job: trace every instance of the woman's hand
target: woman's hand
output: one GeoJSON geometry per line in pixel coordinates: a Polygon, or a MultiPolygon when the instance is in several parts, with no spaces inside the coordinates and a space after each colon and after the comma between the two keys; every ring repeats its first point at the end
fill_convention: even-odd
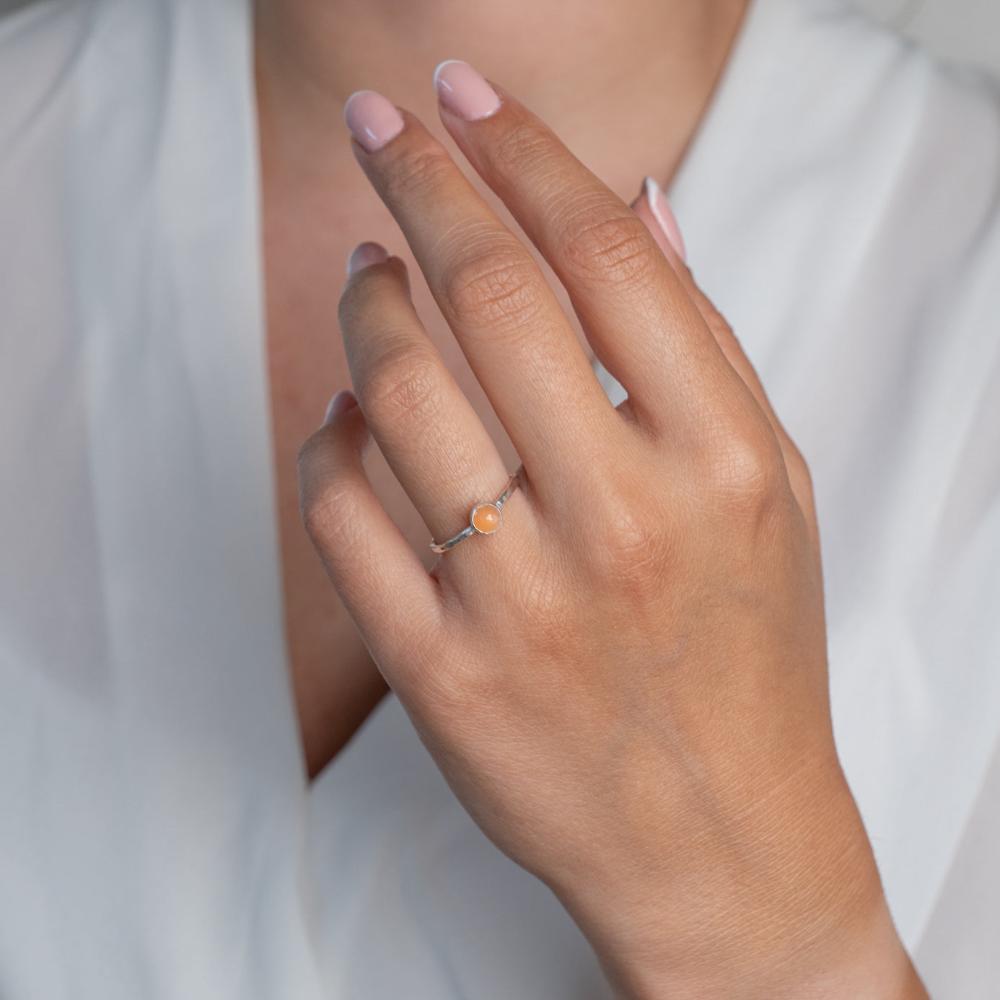
{"type": "Polygon", "coordinates": [[[460,530],[475,502],[495,499],[509,476],[490,437],[428,340],[412,308],[403,264],[370,244],[357,250],[340,311],[356,398],[343,394],[301,454],[303,517],[337,587],[381,669],[465,807],[502,850],[551,886],[588,936],[619,989],[628,997],[895,997],[924,995],[891,925],[868,842],[837,760],[830,724],[820,558],[808,473],[735,340],[666,242],[576,160],[540,121],[462,64],[450,63],[437,75],[444,125],[564,283],[595,353],[628,390],[628,401],[614,410],[530,252],[477,195],[453,161],[416,119],[369,92],[354,97],[347,108],[360,163],[401,227],[446,318],[524,462],[520,488],[505,505],[501,530],[461,542],[429,574],[374,498],[360,456],[369,430],[438,541],[460,530]]]}

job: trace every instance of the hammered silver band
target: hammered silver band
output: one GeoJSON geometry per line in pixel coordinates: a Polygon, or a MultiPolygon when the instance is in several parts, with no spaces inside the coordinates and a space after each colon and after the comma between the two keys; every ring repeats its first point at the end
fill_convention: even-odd
{"type": "Polygon", "coordinates": [[[493,534],[501,526],[503,507],[518,487],[520,483],[520,475],[523,467],[519,467],[517,471],[511,476],[502,492],[495,500],[477,503],[471,508],[468,525],[456,534],[442,542],[431,541],[430,549],[437,554],[446,553],[463,541],[475,534],[493,534]],[[486,530],[483,524],[495,522],[495,525],[486,530]],[[483,510],[488,507],[493,510],[483,510]]]}

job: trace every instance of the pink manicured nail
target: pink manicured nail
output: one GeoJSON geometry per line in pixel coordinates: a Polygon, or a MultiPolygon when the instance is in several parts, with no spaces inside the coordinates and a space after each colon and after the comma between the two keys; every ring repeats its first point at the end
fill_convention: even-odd
{"type": "Polygon", "coordinates": [[[358,90],[347,99],[344,108],[345,122],[354,137],[367,152],[373,153],[382,148],[402,131],[405,123],[398,110],[388,99],[374,91],[368,90],[358,90]]]}
{"type": "Polygon", "coordinates": [[[501,104],[500,98],[483,77],[467,63],[459,60],[446,60],[439,64],[434,73],[434,81],[441,104],[449,111],[468,122],[488,118],[498,110],[501,104]]]}
{"type": "Polygon", "coordinates": [[[351,276],[366,267],[386,261],[389,255],[386,249],[378,243],[372,242],[362,242],[353,250],[348,259],[347,266],[347,275],[351,276]]]}
{"type": "Polygon", "coordinates": [[[357,405],[357,400],[351,391],[344,389],[335,394],[328,405],[324,420],[324,424],[329,423],[353,407],[357,405]]]}
{"type": "Polygon", "coordinates": [[[651,211],[662,231],[670,244],[681,259],[686,262],[686,249],[680,229],[675,216],[664,193],[657,182],[651,177],[647,176],[644,181],[645,195],[651,211]]]}

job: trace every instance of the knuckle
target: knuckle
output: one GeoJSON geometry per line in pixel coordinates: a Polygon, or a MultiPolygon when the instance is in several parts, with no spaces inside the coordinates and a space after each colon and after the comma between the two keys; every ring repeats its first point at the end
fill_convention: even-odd
{"type": "Polygon", "coordinates": [[[385,176],[384,185],[386,198],[392,204],[418,196],[425,196],[441,187],[456,169],[452,161],[443,148],[433,145],[423,145],[417,148],[407,150],[397,158],[385,176]]]}
{"type": "Polygon", "coordinates": [[[771,508],[780,494],[781,474],[781,460],[777,443],[760,429],[730,431],[708,450],[706,466],[702,471],[702,478],[713,498],[731,514],[745,513],[751,516],[757,516],[771,508]]]}
{"type": "Polygon", "coordinates": [[[631,572],[638,568],[643,571],[648,567],[657,563],[663,551],[665,538],[662,526],[644,512],[620,508],[605,522],[599,535],[598,552],[603,554],[608,565],[619,575],[624,571],[631,572]]]}
{"type": "Polygon", "coordinates": [[[803,464],[796,472],[797,480],[800,485],[803,498],[810,507],[815,507],[816,501],[816,493],[814,481],[808,464],[803,464]]]}
{"type": "Polygon", "coordinates": [[[386,630],[378,641],[393,664],[393,687],[400,693],[404,692],[409,700],[423,708],[448,695],[451,686],[446,679],[450,665],[449,644],[444,641],[441,618],[436,614],[409,612],[404,628],[386,630]]]}
{"type": "Polygon", "coordinates": [[[359,399],[363,409],[376,422],[384,426],[396,423],[424,422],[435,417],[441,402],[440,370],[437,361],[428,351],[406,344],[388,349],[359,387],[359,399]]]}
{"type": "Polygon", "coordinates": [[[710,330],[717,339],[730,342],[736,349],[743,353],[743,348],[729,322],[726,318],[718,309],[713,302],[701,294],[700,299],[702,307],[702,313],[710,330]]]}
{"type": "Polygon", "coordinates": [[[537,271],[533,262],[520,246],[499,246],[460,259],[446,269],[442,279],[443,292],[450,305],[457,323],[470,327],[521,326],[536,316],[540,306],[537,271]]]}
{"type": "Polygon", "coordinates": [[[812,490],[813,485],[811,470],[803,454],[795,442],[785,433],[785,450],[787,454],[786,463],[796,476],[812,490]]]}
{"type": "Polygon", "coordinates": [[[346,284],[338,304],[338,317],[342,328],[346,330],[363,322],[369,321],[379,308],[387,290],[388,275],[382,272],[379,266],[367,268],[360,274],[346,284]]]}
{"type": "Polygon", "coordinates": [[[312,491],[302,499],[301,510],[302,520],[307,533],[312,540],[323,548],[335,551],[346,551],[352,549],[362,536],[362,519],[358,516],[360,499],[356,485],[347,477],[333,476],[319,489],[312,491]]]}
{"type": "Polygon", "coordinates": [[[540,123],[529,120],[521,121],[496,140],[491,153],[492,164],[495,170],[503,176],[519,176],[523,173],[525,164],[538,164],[549,154],[553,147],[552,134],[540,123]]]}
{"type": "Polygon", "coordinates": [[[475,689],[480,677],[485,671],[476,672],[467,659],[449,655],[449,651],[436,645],[424,646],[419,643],[411,645],[401,658],[405,671],[404,679],[407,693],[422,715],[434,719],[449,720],[451,739],[461,739],[461,734],[455,734],[455,721],[469,717],[476,709],[475,689]],[[421,651],[415,657],[412,649],[421,651]]]}
{"type": "Polygon", "coordinates": [[[642,222],[635,215],[614,214],[606,217],[587,221],[572,220],[567,227],[562,250],[563,258],[573,269],[588,278],[627,287],[648,280],[657,266],[661,254],[642,222]]]}
{"type": "Polygon", "coordinates": [[[526,634],[531,636],[532,647],[544,659],[563,657],[574,647],[581,633],[575,599],[571,588],[567,587],[564,579],[541,559],[536,559],[525,566],[515,582],[511,602],[517,613],[517,620],[522,623],[526,634]]]}
{"type": "Polygon", "coordinates": [[[601,513],[594,530],[591,552],[600,576],[612,586],[615,593],[634,596],[651,595],[660,591],[671,558],[673,542],[666,516],[648,496],[622,494],[601,506],[601,513]]]}
{"type": "Polygon", "coordinates": [[[297,455],[297,465],[300,481],[304,481],[308,473],[327,452],[329,445],[327,432],[325,428],[321,428],[309,436],[300,446],[297,455]]]}
{"type": "Polygon", "coordinates": [[[793,441],[785,435],[784,447],[786,454],[785,460],[789,478],[797,495],[811,508],[815,502],[815,488],[811,470],[801,451],[793,441]]]}

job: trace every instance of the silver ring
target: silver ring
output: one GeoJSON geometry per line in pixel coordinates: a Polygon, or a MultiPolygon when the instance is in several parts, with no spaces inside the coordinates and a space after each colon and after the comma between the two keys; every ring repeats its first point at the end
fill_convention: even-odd
{"type": "Polygon", "coordinates": [[[437,554],[443,554],[474,534],[490,535],[498,531],[502,523],[502,513],[504,505],[518,487],[522,466],[509,479],[505,488],[496,500],[474,504],[470,512],[469,524],[458,533],[444,541],[439,543],[431,540],[430,549],[437,554]]]}

